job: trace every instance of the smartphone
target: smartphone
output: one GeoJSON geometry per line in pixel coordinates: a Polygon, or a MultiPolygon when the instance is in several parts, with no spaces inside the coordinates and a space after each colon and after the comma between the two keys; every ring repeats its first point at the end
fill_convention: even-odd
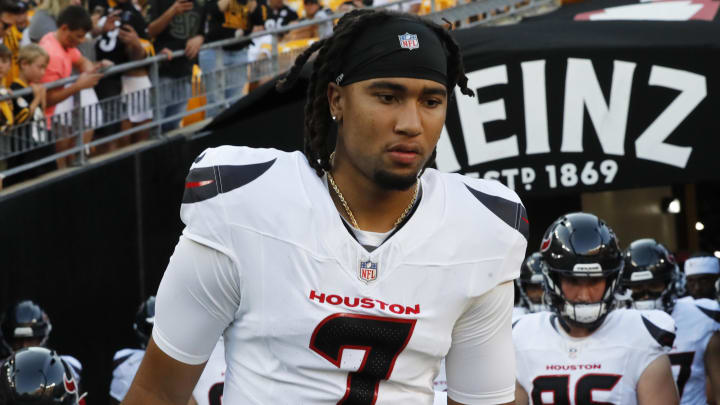
{"type": "Polygon", "coordinates": [[[124,11],[121,16],[121,20],[122,24],[130,24],[132,17],[132,12],[130,11],[124,11]]]}

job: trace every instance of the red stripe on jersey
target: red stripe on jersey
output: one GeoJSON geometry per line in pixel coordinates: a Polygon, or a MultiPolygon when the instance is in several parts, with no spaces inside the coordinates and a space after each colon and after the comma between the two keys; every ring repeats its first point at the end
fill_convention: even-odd
{"type": "Polygon", "coordinates": [[[191,188],[200,187],[210,184],[214,183],[214,180],[204,180],[206,181],[190,182],[186,182],[185,184],[185,188],[187,189],[191,188]]]}

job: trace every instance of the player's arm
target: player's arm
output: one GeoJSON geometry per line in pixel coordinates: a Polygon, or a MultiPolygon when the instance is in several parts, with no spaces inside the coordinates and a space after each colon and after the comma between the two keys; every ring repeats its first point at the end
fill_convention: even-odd
{"type": "Polygon", "coordinates": [[[505,282],[479,297],[475,301],[456,323],[453,333],[453,342],[446,358],[446,367],[448,386],[448,405],[484,403],[512,404],[515,390],[515,352],[513,347],[511,322],[514,292],[512,282],[505,282]]]}
{"type": "Polygon", "coordinates": [[[202,373],[205,364],[191,365],[180,362],[172,358],[159,349],[151,337],[145,355],[131,387],[122,404],[123,405],[186,405],[194,387],[202,373]]]}
{"type": "Polygon", "coordinates": [[[178,243],[158,289],[155,308],[155,320],[151,339],[138,372],[122,405],[186,405],[209,357],[223,331],[232,323],[240,302],[240,282],[235,261],[219,251],[194,241],[187,236],[183,236],[178,243]]]}
{"type": "Polygon", "coordinates": [[[515,400],[515,404],[518,405],[529,405],[529,397],[527,393],[523,387],[518,383],[516,381],[515,400]]]}
{"type": "Polygon", "coordinates": [[[679,405],[679,400],[678,393],[672,373],[668,355],[663,354],[651,362],[642,373],[637,385],[637,397],[639,405],[679,405]]]}
{"type": "Polygon", "coordinates": [[[715,332],[711,337],[705,351],[704,360],[707,376],[708,391],[712,392],[712,397],[708,397],[708,401],[713,401],[717,404],[720,404],[720,332],[715,332]]]}

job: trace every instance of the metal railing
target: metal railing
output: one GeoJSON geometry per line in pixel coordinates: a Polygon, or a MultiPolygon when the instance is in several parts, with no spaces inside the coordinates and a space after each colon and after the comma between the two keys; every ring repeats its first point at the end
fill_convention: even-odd
{"type": "MultiPolygon", "coordinates": [[[[222,52],[216,52],[216,71],[204,72],[188,91],[191,78],[187,77],[161,81],[161,63],[169,58],[163,54],[111,67],[105,72],[105,76],[119,74],[140,68],[147,68],[151,87],[104,99],[89,105],[82,105],[82,96],[78,92],[73,98],[73,105],[70,109],[54,115],[49,120],[41,119],[14,126],[0,136],[0,160],[10,159],[56,143],[63,140],[75,140],[74,145],[50,155],[35,157],[31,160],[0,172],[0,179],[20,173],[71,155],[76,156],[75,165],[84,165],[87,161],[86,152],[93,148],[115,141],[141,131],[150,131],[154,139],[163,139],[166,135],[161,129],[163,125],[203,111],[213,111],[230,105],[242,97],[245,83],[272,77],[288,69],[304,48],[297,48],[282,52],[279,39],[290,31],[334,21],[341,17],[341,12],[324,18],[308,20],[272,30],[257,32],[245,37],[222,40],[202,45],[201,51],[215,49],[263,37],[270,36],[270,48],[265,58],[229,67],[222,67],[222,52]],[[87,142],[82,137],[87,131],[117,124],[135,115],[152,110],[152,120],[98,139],[87,142]],[[207,101],[203,106],[162,117],[163,94],[175,94],[170,99],[184,104],[192,97],[205,96],[207,101]]],[[[462,26],[497,23],[503,19],[530,14],[554,4],[554,0],[473,0],[448,9],[431,13],[423,17],[439,23],[463,21],[462,26]],[[476,22],[467,22],[470,17],[477,18],[476,22]]],[[[79,76],[72,76],[45,85],[47,89],[58,88],[75,82],[79,76]]],[[[26,88],[7,96],[0,97],[0,101],[31,95],[33,90],[26,88]]],[[[416,3],[418,0],[401,0],[373,8],[398,8],[407,3],[416,3]]],[[[183,49],[172,52],[172,58],[185,57],[183,49]]],[[[436,0],[431,0],[431,9],[436,10],[436,0]]]]}

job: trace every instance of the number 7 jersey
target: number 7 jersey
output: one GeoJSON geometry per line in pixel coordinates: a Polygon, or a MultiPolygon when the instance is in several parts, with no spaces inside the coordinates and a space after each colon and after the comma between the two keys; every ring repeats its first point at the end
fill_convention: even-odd
{"type": "Polygon", "coordinates": [[[525,315],[518,320],[513,328],[513,339],[516,350],[518,383],[525,389],[532,405],[550,404],[559,405],[582,405],[594,403],[602,404],[629,405],[637,404],[637,383],[647,366],[658,357],[669,352],[673,342],[675,326],[671,317],[663,311],[644,311],[617,309],[610,312],[600,327],[586,338],[571,338],[559,324],[557,316],[549,311],[525,315]]]}
{"type": "Polygon", "coordinates": [[[512,280],[518,275],[526,247],[527,220],[517,195],[499,183],[427,170],[421,178],[422,195],[408,222],[377,248],[368,252],[345,227],[324,180],[313,171],[302,154],[263,149],[224,147],[207,151],[196,160],[188,177],[180,215],[187,226],[158,291],[153,339],[164,352],[183,363],[198,364],[206,360],[220,333],[224,336],[227,369],[222,402],[230,404],[433,404],[433,382],[443,357],[448,356],[448,393],[453,399],[466,404],[502,403],[512,401],[514,390],[514,364],[511,338],[512,280]],[[482,384],[495,383],[495,387],[477,393],[482,384]],[[456,371],[457,365],[468,364],[467,370],[456,371]],[[473,360],[483,356],[490,361],[473,360]]]}

